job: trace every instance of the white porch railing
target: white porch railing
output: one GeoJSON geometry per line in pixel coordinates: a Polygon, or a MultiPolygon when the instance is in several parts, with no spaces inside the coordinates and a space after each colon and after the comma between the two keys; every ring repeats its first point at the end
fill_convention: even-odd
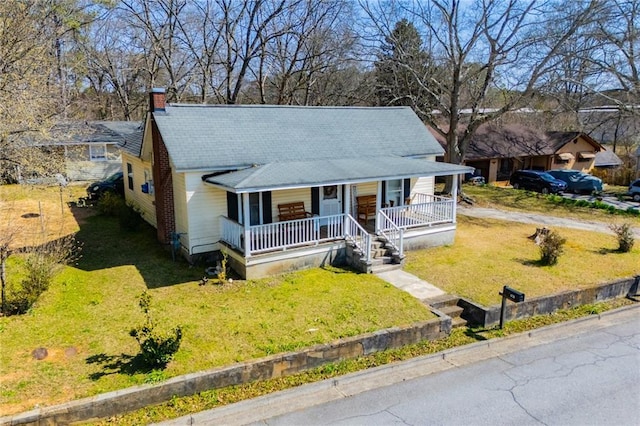
{"type": "MultiPolygon", "coordinates": [[[[245,256],[273,251],[284,251],[291,248],[316,245],[324,242],[345,239],[355,245],[366,256],[367,261],[371,261],[371,236],[350,214],[337,215],[307,218],[303,219],[251,226],[245,231],[244,226],[226,217],[221,217],[222,240],[237,250],[244,252],[245,256]]],[[[425,194],[415,194],[410,205],[384,208],[377,212],[377,232],[386,238],[402,256],[403,253],[403,236],[406,229],[443,223],[455,223],[454,199],[425,194]]]]}
{"type": "Polygon", "coordinates": [[[245,243],[245,231],[244,226],[226,217],[221,216],[222,240],[239,250],[244,252],[246,256],[272,251],[285,250],[296,247],[315,245],[328,241],[333,241],[347,238],[355,244],[365,253],[370,252],[370,244],[366,245],[369,235],[350,215],[341,214],[337,215],[317,217],[259,225],[250,226],[247,233],[249,242],[248,247],[245,243]]]}
{"type": "Polygon", "coordinates": [[[241,224],[226,217],[220,216],[222,239],[224,241],[230,245],[235,249],[244,250],[243,237],[244,228],[241,224]]]}
{"type": "Polygon", "coordinates": [[[391,244],[401,257],[403,255],[403,235],[404,231],[402,227],[397,226],[391,218],[385,214],[384,210],[378,210],[376,222],[379,228],[377,232],[385,238],[389,244],[391,244]]]}
{"type": "Polygon", "coordinates": [[[371,235],[349,214],[345,215],[345,238],[364,254],[367,262],[371,262],[371,235]]]}
{"type": "MultiPolygon", "coordinates": [[[[454,199],[439,196],[424,194],[415,194],[410,205],[384,208],[380,210],[397,226],[404,229],[416,227],[429,226],[442,223],[450,223],[455,222],[454,211],[454,199]]],[[[377,226],[382,227],[382,223],[377,226]]]]}

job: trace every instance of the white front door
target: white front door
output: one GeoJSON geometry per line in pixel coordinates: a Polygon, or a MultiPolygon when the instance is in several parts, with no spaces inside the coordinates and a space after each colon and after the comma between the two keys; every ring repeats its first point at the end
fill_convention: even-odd
{"type": "Polygon", "coordinates": [[[324,216],[337,215],[342,213],[342,191],[340,186],[334,185],[324,186],[320,188],[320,211],[319,209],[320,216],[324,216]]]}

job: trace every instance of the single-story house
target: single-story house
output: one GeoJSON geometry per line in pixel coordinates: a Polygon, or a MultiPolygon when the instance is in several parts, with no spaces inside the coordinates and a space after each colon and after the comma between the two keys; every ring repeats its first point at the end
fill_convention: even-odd
{"type": "Polygon", "coordinates": [[[614,169],[619,167],[623,165],[622,159],[614,152],[610,150],[605,148],[605,149],[597,153],[595,159],[594,168],[599,169],[614,169]]]}
{"type": "Polygon", "coordinates": [[[508,180],[513,171],[523,169],[547,170],[559,168],[572,169],[589,172],[593,169],[597,153],[604,150],[602,145],[586,134],[581,132],[542,132],[520,125],[511,125],[499,126],[492,123],[481,126],[475,133],[465,154],[465,164],[476,169],[476,174],[482,175],[486,182],[491,182],[508,180]]]}
{"type": "Polygon", "coordinates": [[[141,122],[121,121],[58,122],[49,132],[45,140],[36,142],[33,146],[40,146],[50,151],[50,155],[59,156],[64,165],[64,170],[59,171],[70,181],[88,181],[101,180],[113,174],[122,170],[121,146],[132,140],[140,140],[142,136],[141,122]]]}
{"type": "Polygon", "coordinates": [[[442,148],[411,109],[403,107],[317,107],[295,106],[167,104],[163,89],[154,89],[150,95],[150,111],[147,116],[141,144],[123,145],[123,164],[126,200],[139,208],[144,219],[156,227],[158,240],[189,259],[224,250],[233,269],[247,279],[323,264],[346,263],[370,273],[379,261],[401,262],[405,249],[452,243],[456,225],[456,195],[451,198],[433,195],[435,176],[456,176],[470,171],[469,167],[436,162],[435,157],[442,154],[442,148]]]}

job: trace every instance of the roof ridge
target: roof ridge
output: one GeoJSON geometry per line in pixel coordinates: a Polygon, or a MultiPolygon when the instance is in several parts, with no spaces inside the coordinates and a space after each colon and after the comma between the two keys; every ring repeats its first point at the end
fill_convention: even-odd
{"type": "Polygon", "coordinates": [[[386,109],[411,109],[407,106],[342,106],[338,105],[332,106],[321,106],[299,105],[289,105],[267,104],[204,104],[182,103],[167,103],[167,107],[185,108],[183,107],[194,108],[254,108],[295,109],[353,109],[364,109],[368,110],[375,109],[381,110],[386,109]]]}

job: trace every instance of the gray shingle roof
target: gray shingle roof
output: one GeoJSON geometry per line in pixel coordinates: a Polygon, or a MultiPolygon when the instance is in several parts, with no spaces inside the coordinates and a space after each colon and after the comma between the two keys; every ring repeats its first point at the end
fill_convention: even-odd
{"type": "Polygon", "coordinates": [[[319,185],[325,185],[393,178],[406,178],[416,176],[432,176],[470,173],[472,168],[464,166],[418,159],[395,157],[363,157],[358,158],[281,162],[247,168],[234,172],[208,177],[206,182],[234,189],[237,193],[258,191],[286,187],[305,187],[319,185]]]}
{"type": "Polygon", "coordinates": [[[604,151],[597,152],[595,157],[594,166],[597,167],[617,167],[622,165],[623,161],[612,151],[606,150],[602,150],[604,151]]]}
{"type": "Polygon", "coordinates": [[[153,113],[175,170],[210,170],[279,162],[290,162],[314,160],[333,160],[366,156],[422,156],[442,154],[443,150],[412,110],[404,107],[312,107],[245,105],[232,106],[222,105],[168,105],[165,112],[153,113]]]}

